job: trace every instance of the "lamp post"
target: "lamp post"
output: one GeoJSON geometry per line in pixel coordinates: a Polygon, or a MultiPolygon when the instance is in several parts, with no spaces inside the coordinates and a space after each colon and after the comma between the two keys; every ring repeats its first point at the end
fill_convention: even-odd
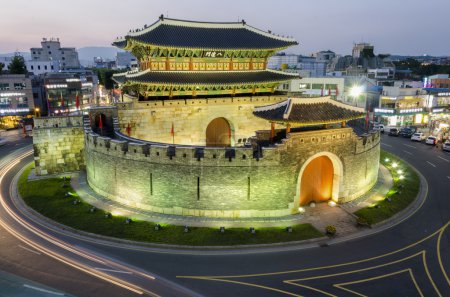
{"type": "Polygon", "coordinates": [[[40,117],[40,109],[41,108],[37,107],[34,109],[34,113],[35,117],[40,117]]]}

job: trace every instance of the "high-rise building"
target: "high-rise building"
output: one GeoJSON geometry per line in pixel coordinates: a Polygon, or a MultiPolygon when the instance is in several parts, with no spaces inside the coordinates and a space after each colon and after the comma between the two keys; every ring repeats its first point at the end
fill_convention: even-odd
{"type": "MultiPolygon", "coordinates": [[[[80,68],[80,63],[78,58],[78,54],[75,48],[71,48],[61,47],[60,43],[59,38],[52,38],[50,39],[44,38],[41,42],[42,48],[31,48],[31,61],[28,63],[30,68],[37,63],[36,67],[38,67],[39,63],[46,62],[50,62],[48,66],[48,72],[54,72],[59,70],[76,69],[80,68]]],[[[32,71],[36,71],[39,69],[27,69],[32,71]]],[[[42,66],[45,68],[45,65],[42,66]]]]}

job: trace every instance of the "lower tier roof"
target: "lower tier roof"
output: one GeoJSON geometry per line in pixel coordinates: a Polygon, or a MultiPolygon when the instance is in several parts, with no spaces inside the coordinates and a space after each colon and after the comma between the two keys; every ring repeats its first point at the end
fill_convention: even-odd
{"type": "Polygon", "coordinates": [[[304,126],[336,123],[345,122],[358,118],[364,117],[365,113],[363,108],[359,108],[347,105],[337,101],[333,100],[329,97],[320,97],[316,98],[290,98],[287,100],[276,104],[265,106],[255,108],[253,112],[255,116],[274,122],[281,123],[290,123],[299,126],[304,126]]]}
{"type": "Polygon", "coordinates": [[[269,70],[255,71],[153,71],[148,70],[140,72],[115,74],[113,78],[117,83],[122,84],[127,82],[134,83],[162,84],[167,85],[227,85],[246,84],[263,83],[287,81],[299,77],[298,74],[292,74],[276,71],[269,70]]]}

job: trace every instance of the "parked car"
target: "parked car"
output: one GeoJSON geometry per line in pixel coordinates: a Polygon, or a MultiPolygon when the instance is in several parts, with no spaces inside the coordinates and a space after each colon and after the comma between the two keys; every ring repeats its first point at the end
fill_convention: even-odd
{"type": "Polygon", "coordinates": [[[373,130],[380,131],[380,133],[384,133],[384,125],[380,124],[375,124],[374,128],[373,129],[373,130]]]}
{"type": "Polygon", "coordinates": [[[448,140],[443,144],[442,149],[442,150],[446,151],[450,151],[450,141],[448,140]]]}
{"type": "Polygon", "coordinates": [[[391,128],[388,134],[390,136],[398,136],[399,134],[399,130],[396,128],[391,128]]]}
{"type": "Polygon", "coordinates": [[[403,137],[410,138],[415,132],[416,131],[411,128],[402,128],[399,133],[399,135],[403,137]]]}
{"type": "Polygon", "coordinates": [[[434,136],[429,136],[426,140],[425,144],[426,142],[426,144],[435,145],[437,142],[437,138],[434,136]]]}
{"type": "Polygon", "coordinates": [[[417,132],[415,133],[411,136],[411,140],[414,141],[419,141],[419,142],[425,139],[426,137],[424,133],[422,132],[417,132]]]}
{"type": "Polygon", "coordinates": [[[0,138],[0,146],[5,145],[7,142],[8,141],[4,138],[0,138]]]}

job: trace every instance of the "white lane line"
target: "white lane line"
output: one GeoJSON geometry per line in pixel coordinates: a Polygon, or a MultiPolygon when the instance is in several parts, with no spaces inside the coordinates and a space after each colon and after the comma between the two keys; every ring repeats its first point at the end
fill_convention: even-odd
{"type": "Polygon", "coordinates": [[[436,165],[428,161],[426,161],[428,164],[434,167],[436,167],[436,165]]]}
{"type": "Polygon", "coordinates": [[[448,179],[450,179],[450,176],[447,176],[448,179]]]}
{"type": "Polygon", "coordinates": [[[412,155],[414,154],[408,151],[404,150],[402,151],[410,155],[412,155]]]}
{"type": "Polygon", "coordinates": [[[436,156],[439,158],[447,162],[450,162],[449,160],[440,156],[436,156]]]}
{"type": "Polygon", "coordinates": [[[95,267],[94,269],[101,271],[113,272],[117,273],[128,274],[133,274],[132,272],[126,271],[115,270],[111,269],[99,268],[95,267]]]}
{"type": "Polygon", "coordinates": [[[388,144],[382,143],[380,144],[388,147],[392,147],[393,146],[388,144]]]}
{"type": "Polygon", "coordinates": [[[36,254],[40,255],[42,254],[38,252],[33,250],[21,245],[18,245],[19,247],[23,249],[36,254]]]}
{"type": "Polygon", "coordinates": [[[56,292],[52,291],[37,287],[26,284],[23,284],[24,287],[32,289],[38,291],[46,293],[60,296],[64,296],[65,295],[64,293],[56,292]]]}
{"type": "Polygon", "coordinates": [[[411,145],[406,144],[402,144],[405,146],[416,149],[416,147],[411,145]]]}

